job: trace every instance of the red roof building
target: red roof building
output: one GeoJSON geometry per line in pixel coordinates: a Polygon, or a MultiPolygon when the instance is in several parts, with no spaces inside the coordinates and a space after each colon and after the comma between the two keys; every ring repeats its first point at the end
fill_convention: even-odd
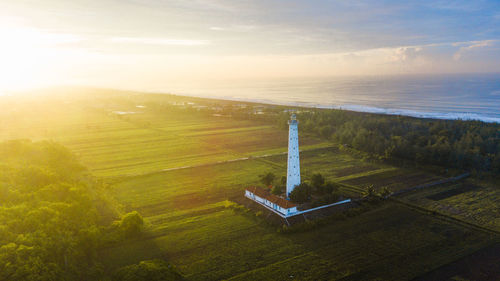
{"type": "Polygon", "coordinates": [[[271,194],[269,191],[258,187],[250,187],[245,190],[245,196],[250,199],[276,212],[278,212],[282,215],[286,216],[291,215],[297,212],[297,205],[284,198],[271,194]]]}

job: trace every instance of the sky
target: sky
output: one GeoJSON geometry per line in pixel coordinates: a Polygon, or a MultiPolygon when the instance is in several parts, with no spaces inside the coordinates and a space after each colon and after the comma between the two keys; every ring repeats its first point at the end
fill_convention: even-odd
{"type": "Polygon", "coordinates": [[[500,0],[484,1],[372,1],[260,0],[250,1],[228,0],[26,0],[0,0],[0,91],[57,85],[82,85],[145,90],[168,89],[168,83],[182,81],[269,78],[282,78],[351,75],[380,75],[500,72],[500,0]]]}

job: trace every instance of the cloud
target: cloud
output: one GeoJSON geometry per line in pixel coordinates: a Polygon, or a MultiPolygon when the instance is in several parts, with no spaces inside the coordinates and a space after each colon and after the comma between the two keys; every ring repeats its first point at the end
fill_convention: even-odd
{"type": "Polygon", "coordinates": [[[391,60],[397,62],[403,62],[416,58],[419,52],[423,50],[422,46],[407,46],[403,47],[399,47],[394,49],[394,53],[391,57],[391,60]]]}
{"type": "Polygon", "coordinates": [[[208,40],[201,40],[183,39],[161,38],[156,38],[134,37],[114,37],[110,40],[115,43],[131,43],[135,44],[158,45],[165,45],[188,46],[195,46],[208,45],[212,42],[208,40]]]}
{"type": "MultiPolygon", "coordinates": [[[[496,40],[485,40],[481,41],[475,41],[464,43],[469,45],[461,47],[460,47],[458,51],[454,53],[453,58],[455,60],[460,60],[464,54],[474,49],[475,49],[492,46],[495,41],[496,40]]],[[[465,44],[460,42],[458,43],[454,43],[453,46],[457,46],[465,44]]]]}
{"type": "Polygon", "coordinates": [[[215,31],[226,31],[245,32],[252,31],[258,28],[256,27],[258,26],[253,25],[235,24],[237,25],[232,25],[223,27],[219,26],[213,26],[209,27],[210,30],[215,31]]]}

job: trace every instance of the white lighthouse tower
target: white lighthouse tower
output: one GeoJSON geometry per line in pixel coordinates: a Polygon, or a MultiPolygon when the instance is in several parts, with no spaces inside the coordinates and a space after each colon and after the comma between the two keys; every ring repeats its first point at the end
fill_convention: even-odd
{"type": "Polygon", "coordinates": [[[300,166],[299,155],[298,132],[298,122],[296,119],[296,115],[292,114],[291,118],[288,122],[289,126],[288,151],[287,175],[286,190],[286,194],[287,198],[296,186],[300,184],[300,166]]]}

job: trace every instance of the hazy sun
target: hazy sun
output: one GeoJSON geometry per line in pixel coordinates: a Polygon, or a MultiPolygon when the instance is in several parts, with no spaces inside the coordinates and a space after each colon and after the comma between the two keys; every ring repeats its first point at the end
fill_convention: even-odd
{"type": "Polygon", "coordinates": [[[52,34],[34,29],[13,27],[0,27],[0,37],[3,41],[0,45],[0,92],[24,89],[47,85],[52,78],[53,73],[50,69],[60,64],[65,60],[58,46],[73,42],[78,39],[74,36],[68,35],[52,34]]]}

